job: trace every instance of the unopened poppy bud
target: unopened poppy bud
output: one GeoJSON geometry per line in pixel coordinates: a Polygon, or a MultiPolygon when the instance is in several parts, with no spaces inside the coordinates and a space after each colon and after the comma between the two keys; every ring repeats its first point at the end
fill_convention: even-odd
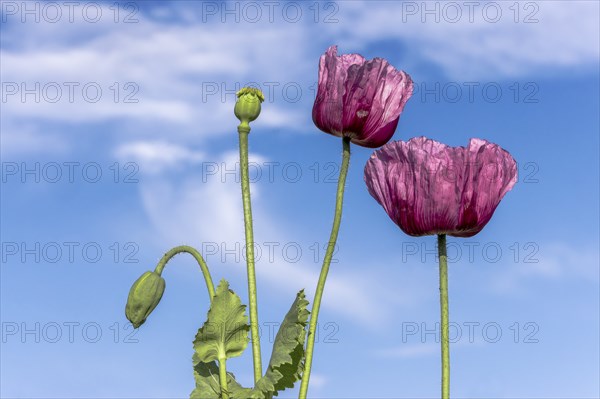
{"type": "Polygon", "coordinates": [[[261,104],[264,100],[264,96],[260,89],[246,87],[238,91],[237,94],[238,99],[235,105],[234,112],[237,118],[241,121],[240,125],[249,129],[249,123],[255,120],[259,115],[261,111],[261,104]]]}
{"type": "Polygon", "coordinates": [[[135,281],[130,290],[125,311],[127,319],[133,324],[134,328],[137,328],[143,324],[146,319],[159,303],[165,290],[165,280],[156,272],[147,271],[139,278],[135,281]]]}

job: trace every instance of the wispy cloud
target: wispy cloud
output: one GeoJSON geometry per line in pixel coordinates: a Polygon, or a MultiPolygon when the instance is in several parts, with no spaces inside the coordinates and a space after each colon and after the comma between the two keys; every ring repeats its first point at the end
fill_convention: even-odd
{"type": "Polygon", "coordinates": [[[600,57],[598,16],[599,6],[598,2],[580,1],[511,2],[475,2],[470,4],[458,2],[378,2],[340,2],[340,18],[347,23],[329,26],[344,43],[364,48],[383,39],[397,39],[399,47],[408,47],[407,57],[398,64],[410,70],[426,61],[439,66],[448,77],[461,80],[478,79],[501,79],[535,75],[553,70],[557,73],[570,71],[574,67],[593,67],[597,65],[600,57]]]}
{"type": "MultiPolygon", "coordinates": [[[[552,72],[562,73],[599,64],[598,2],[559,2],[493,3],[502,9],[498,22],[490,22],[494,10],[481,3],[471,11],[462,3],[457,3],[461,14],[457,21],[444,2],[357,2],[339,2],[335,17],[338,23],[323,24],[271,22],[236,24],[235,29],[217,20],[201,21],[194,7],[154,7],[136,14],[137,24],[115,24],[109,17],[96,24],[83,21],[79,12],[74,22],[24,24],[12,22],[2,26],[3,119],[10,125],[18,126],[28,121],[30,134],[6,141],[5,153],[15,145],[24,150],[36,148],[37,133],[43,131],[47,121],[80,125],[120,120],[118,140],[132,136],[156,139],[166,132],[188,142],[195,143],[232,129],[222,121],[232,120],[231,109],[237,87],[255,82],[268,90],[275,87],[275,98],[270,98],[259,123],[266,127],[291,129],[311,123],[309,113],[305,112],[314,94],[311,88],[316,78],[317,56],[330,44],[340,43],[342,52],[361,52],[381,40],[397,40],[399,48],[408,48],[401,60],[392,53],[387,57],[402,69],[419,71],[424,66],[437,65],[446,76],[457,79],[501,79],[552,72]],[[301,101],[286,99],[283,87],[291,81],[301,87],[301,101]],[[307,40],[318,30],[324,43],[315,55],[314,42],[307,40]],[[39,94],[24,94],[27,89],[39,94]],[[33,145],[23,145],[30,138],[33,145]]],[[[76,146],[78,129],[65,128],[57,135],[76,146]]],[[[103,14],[113,15],[109,5],[101,5],[103,14]]],[[[10,130],[4,129],[5,135],[14,136],[10,130]]],[[[47,145],[46,152],[56,147],[47,145]]],[[[297,96],[292,87],[290,96],[297,96]]]]}
{"type": "MultiPolygon", "coordinates": [[[[209,176],[204,173],[188,175],[181,169],[178,179],[172,179],[166,168],[163,174],[155,173],[139,181],[143,206],[157,235],[164,242],[175,243],[189,242],[189,237],[199,237],[201,241],[216,243],[225,248],[243,248],[245,242],[243,220],[241,213],[240,187],[235,175],[239,161],[237,152],[227,152],[213,158],[211,165],[228,171],[228,175],[218,174],[209,176]]],[[[269,263],[257,263],[257,277],[274,292],[281,293],[296,292],[306,287],[307,296],[312,297],[318,279],[320,267],[306,260],[306,255],[297,262],[289,262],[280,246],[289,243],[298,243],[298,239],[286,232],[290,229],[268,211],[269,201],[262,196],[261,186],[252,185],[254,219],[261,222],[255,225],[255,242],[277,242],[280,250],[272,252],[272,258],[264,254],[263,258],[269,263]]],[[[391,300],[395,291],[378,281],[362,275],[359,277],[343,270],[337,270],[328,279],[323,305],[337,314],[371,328],[381,325],[392,312],[398,299],[391,300]]],[[[262,164],[268,160],[264,157],[256,154],[250,154],[250,163],[262,164]]],[[[180,150],[171,152],[190,158],[189,154],[180,150]]],[[[145,146],[137,144],[138,149],[145,146]]]]}
{"type": "Polygon", "coordinates": [[[554,242],[552,243],[544,244],[544,251],[540,255],[539,262],[532,263],[528,263],[527,267],[519,268],[520,273],[525,276],[553,278],[572,278],[598,282],[600,277],[600,255],[597,247],[581,246],[576,246],[572,244],[563,242],[554,242]]]}
{"type": "MultiPolygon", "coordinates": [[[[398,358],[402,359],[413,358],[420,358],[434,356],[439,356],[440,352],[440,342],[431,342],[404,343],[390,348],[378,350],[374,352],[375,357],[393,359],[398,358]]],[[[474,347],[480,347],[486,344],[484,340],[479,338],[471,340],[464,339],[454,343],[450,337],[450,344],[452,350],[474,347]]],[[[450,333],[452,336],[452,327],[450,333]]]]}
{"type": "MultiPolygon", "coordinates": [[[[276,23],[238,24],[235,29],[224,23],[202,23],[181,19],[159,20],[141,12],[136,15],[137,23],[129,24],[104,22],[95,24],[84,21],[28,24],[14,23],[3,25],[2,46],[3,104],[3,119],[16,126],[26,121],[37,131],[42,131],[47,121],[75,125],[120,121],[118,140],[133,136],[156,139],[166,132],[188,142],[198,142],[231,130],[231,125],[222,121],[234,120],[232,109],[236,90],[247,84],[257,84],[265,89],[276,87],[277,99],[269,98],[260,122],[264,126],[294,128],[303,118],[296,103],[283,99],[282,86],[291,81],[303,87],[302,100],[306,101],[310,96],[306,89],[309,85],[304,82],[314,78],[315,59],[305,56],[310,47],[304,39],[309,28],[304,24],[276,23]],[[273,53],[272,49],[281,49],[281,57],[273,53]]],[[[62,133],[73,141],[79,129],[64,129],[62,133]]],[[[112,16],[113,11],[103,4],[101,13],[112,16]]]]}
{"type": "Polygon", "coordinates": [[[598,248],[589,246],[563,242],[548,242],[526,248],[527,252],[526,256],[517,263],[508,263],[502,266],[493,279],[489,281],[489,285],[494,291],[504,295],[518,292],[531,281],[542,279],[546,281],[577,281],[598,284],[600,280],[600,260],[598,248]]]}
{"type": "Polygon", "coordinates": [[[0,130],[2,134],[0,136],[0,152],[3,157],[18,157],[24,154],[52,154],[54,155],[67,153],[70,149],[69,142],[58,132],[53,129],[48,129],[40,130],[38,125],[32,122],[24,121],[18,122],[9,118],[4,119],[0,121],[0,130]]]}
{"type": "Polygon", "coordinates": [[[391,358],[414,358],[425,357],[433,355],[438,354],[440,350],[439,344],[427,343],[420,343],[416,344],[406,344],[392,348],[388,348],[384,350],[380,350],[375,352],[376,357],[391,358]]]}
{"type": "Polygon", "coordinates": [[[186,147],[163,140],[157,140],[155,141],[136,141],[123,144],[118,147],[115,151],[115,157],[123,161],[135,161],[144,172],[152,174],[159,173],[167,170],[178,169],[190,163],[195,164],[202,161],[205,156],[202,152],[192,150],[186,147]]]}

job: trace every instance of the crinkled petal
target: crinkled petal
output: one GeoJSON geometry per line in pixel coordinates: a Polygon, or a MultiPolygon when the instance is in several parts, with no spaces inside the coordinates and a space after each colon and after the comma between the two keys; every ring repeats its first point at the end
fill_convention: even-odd
{"type": "Polygon", "coordinates": [[[417,137],[406,142],[400,141],[388,143],[372,155],[365,167],[365,181],[370,194],[380,203],[391,219],[407,234],[414,236],[445,234],[461,237],[469,237],[479,232],[490,219],[503,196],[512,188],[516,181],[516,163],[510,154],[496,145],[480,139],[472,139],[467,147],[452,147],[424,137],[417,137]]]}
{"type": "Polygon", "coordinates": [[[407,100],[412,95],[413,87],[412,79],[404,72],[396,70],[385,59],[377,58],[367,61],[359,54],[348,54],[337,57],[337,47],[332,45],[320,59],[318,91],[313,108],[313,120],[316,126],[323,131],[334,135],[350,137],[353,143],[367,147],[379,147],[390,140],[397,126],[399,117],[407,100]]]}
{"type": "Polygon", "coordinates": [[[356,144],[374,148],[379,147],[388,142],[394,134],[401,114],[408,99],[412,96],[413,90],[413,82],[409,75],[402,71],[395,70],[391,65],[387,64],[380,78],[380,82],[372,102],[371,111],[364,126],[364,134],[360,144],[357,140],[356,144]]]}
{"type": "Polygon", "coordinates": [[[348,71],[351,65],[360,64],[364,63],[364,58],[357,54],[352,54],[337,56],[337,46],[331,46],[320,59],[318,88],[312,114],[315,125],[325,132],[339,136],[341,136],[343,130],[343,99],[345,92],[345,83],[348,71]]]}
{"type": "Polygon", "coordinates": [[[469,237],[478,233],[489,221],[504,195],[513,187],[517,179],[517,169],[516,162],[509,153],[495,144],[479,139],[471,139],[469,145],[465,150],[466,158],[464,174],[466,177],[461,200],[460,217],[456,230],[452,235],[460,237],[469,237]]]}

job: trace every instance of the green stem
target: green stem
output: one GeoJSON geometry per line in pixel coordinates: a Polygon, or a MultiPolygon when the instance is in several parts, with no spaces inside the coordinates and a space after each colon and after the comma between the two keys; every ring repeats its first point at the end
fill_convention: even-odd
{"type": "Polygon", "coordinates": [[[241,182],[245,229],[248,284],[250,323],[252,342],[254,373],[254,380],[256,384],[262,376],[262,371],[260,341],[258,327],[257,295],[255,271],[254,250],[253,225],[252,218],[248,163],[248,135],[251,129],[246,125],[240,124],[238,127],[239,138],[241,182]]]}
{"type": "Polygon", "coordinates": [[[221,391],[221,398],[224,399],[229,399],[229,394],[227,384],[226,358],[227,357],[222,357],[224,358],[219,358],[219,376],[221,391]]]}
{"type": "Polygon", "coordinates": [[[188,253],[192,255],[197,261],[202,271],[206,284],[211,302],[215,295],[215,291],[211,276],[207,265],[201,254],[197,250],[190,246],[182,245],[173,248],[164,254],[164,255],[159,262],[155,270],[158,274],[162,274],[162,272],[168,261],[175,256],[180,253],[188,253]]]}
{"type": "Polygon", "coordinates": [[[343,154],[337,189],[335,211],[335,215],[329,241],[315,294],[311,315],[308,334],[308,341],[306,350],[305,367],[303,374],[299,395],[299,399],[305,399],[307,395],[312,363],[316,331],[319,311],[324,288],[333,254],[337,240],[341,220],[344,191],[346,178],[349,166],[350,152],[350,139],[347,137],[343,137],[343,154]]]}
{"type": "Polygon", "coordinates": [[[449,337],[449,318],[448,295],[448,279],[447,256],[446,235],[441,233],[438,237],[439,271],[440,281],[440,298],[441,320],[441,349],[442,371],[442,399],[449,399],[450,381],[449,337]]]}

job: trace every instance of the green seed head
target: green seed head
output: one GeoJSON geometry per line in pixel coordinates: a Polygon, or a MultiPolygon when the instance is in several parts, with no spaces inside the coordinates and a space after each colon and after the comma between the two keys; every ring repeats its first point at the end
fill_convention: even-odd
{"type": "Polygon", "coordinates": [[[135,281],[130,290],[125,311],[127,319],[133,324],[134,328],[137,328],[143,324],[146,319],[159,303],[165,290],[165,280],[156,272],[146,271],[139,279],[135,281]]]}
{"type": "Polygon", "coordinates": [[[264,100],[264,96],[260,89],[246,87],[237,92],[238,99],[235,105],[234,112],[236,116],[241,122],[241,126],[249,127],[249,123],[255,120],[259,115],[261,111],[261,104],[264,100]]]}

